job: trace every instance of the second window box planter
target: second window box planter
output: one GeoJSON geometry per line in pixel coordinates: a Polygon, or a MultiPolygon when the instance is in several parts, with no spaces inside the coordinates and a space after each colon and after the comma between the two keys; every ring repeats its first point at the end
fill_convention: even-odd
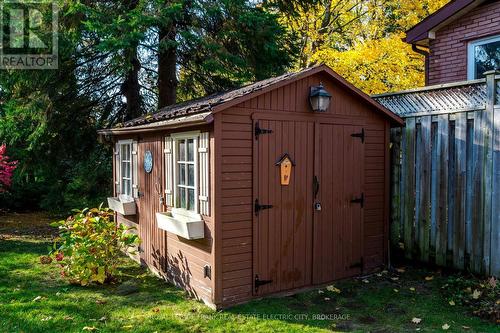
{"type": "Polygon", "coordinates": [[[136,206],[135,201],[122,201],[117,197],[108,197],[107,199],[109,208],[118,213],[122,215],[135,215],[136,213],[136,206]]]}
{"type": "Polygon", "coordinates": [[[173,208],[171,212],[157,212],[156,216],[158,227],[159,228],[189,240],[200,239],[204,238],[204,222],[200,214],[198,214],[181,209],[177,209],[173,208]]]}

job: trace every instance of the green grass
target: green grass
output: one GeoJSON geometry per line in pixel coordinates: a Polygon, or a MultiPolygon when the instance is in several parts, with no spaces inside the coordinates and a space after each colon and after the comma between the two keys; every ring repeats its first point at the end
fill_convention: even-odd
{"type": "MultiPolygon", "coordinates": [[[[470,315],[467,309],[449,304],[440,291],[445,279],[436,274],[432,281],[426,281],[424,277],[433,274],[424,270],[410,269],[400,274],[397,280],[390,279],[397,274],[387,272],[369,277],[364,281],[353,279],[334,284],[341,293],[324,289],[320,292],[316,290],[282,298],[270,298],[256,301],[221,312],[215,312],[199,302],[187,298],[184,292],[149,274],[135,263],[125,258],[121,266],[122,278],[126,284],[137,285],[138,291],[124,296],[119,285],[82,287],[70,285],[61,279],[56,264],[45,265],[39,264],[39,256],[46,254],[49,241],[32,235],[24,236],[19,233],[0,238],[0,332],[84,332],[88,330],[99,332],[311,332],[325,331],[394,332],[416,331],[425,332],[442,331],[442,324],[450,325],[448,332],[492,332],[499,329],[495,325],[470,315]],[[336,319],[322,320],[312,318],[321,315],[337,316],[336,319]],[[421,324],[416,325],[410,321],[415,317],[422,318],[421,324]]],[[[1,226],[0,216],[0,232],[6,234],[1,226]]]]}

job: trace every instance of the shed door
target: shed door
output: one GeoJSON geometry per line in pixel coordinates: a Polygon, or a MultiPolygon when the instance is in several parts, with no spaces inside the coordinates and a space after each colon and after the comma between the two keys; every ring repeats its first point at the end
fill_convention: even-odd
{"type": "Polygon", "coordinates": [[[267,132],[254,137],[254,199],[258,199],[258,203],[254,201],[254,208],[258,208],[257,203],[262,209],[253,212],[254,218],[254,278],[259,288],[254,289],[255,294],[260,295],[285,290],[297,288],[311,284],[312,246],[312,213],[313,206],[312,189],[314,148],[314,123],[305,121],[253,120],[255,125],[267,132]],[[285,153],[288,154],[293,164],[288,185],[281,185],[280,178],[280,166],[276,164],[285,153]],[[272,208],[265,207],[272,204],[272,208]]]}
{"type": "Polygon", "coordinates": [[[313,272],[313,284],[319,284],[359,274],[361,272],[362,260],[363,233],[362,226],[362,201],[363,191],[364,145],[360,136],[363,128],[359,126],[324,124],[317,124],[318,136],[316,150],[315,168],[319,186],[319,190],[315,200],[321,203],[321,210],[314,210],[313,272]]]}

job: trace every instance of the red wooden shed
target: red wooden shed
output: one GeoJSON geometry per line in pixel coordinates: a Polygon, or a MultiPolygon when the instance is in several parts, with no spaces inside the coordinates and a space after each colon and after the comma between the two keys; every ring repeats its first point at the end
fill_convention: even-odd
{"type": "Polygon", "coordinates": [[[109,199],[110,206],[117,210],[117,221],[135,226],[142,240],[138,259],[158,274],[186,290],[212,307],[222,308],[270,294],[294,292],[374,270],[385,263],[387,256],[389,200],[389,132],[391,125],[402,125],[402,120],[343,79],[329,68],[322,65],[298,72],[279,76],[224,93],[168,107],[156,113],[132,120],[114,129],[101,131],[101,135],[115,143],[114,164],[115,197],[109,199]],[[331,98],[328,108],[322,112],[313,111],[310,102],[311,92],[317,92],[321,83],[331,98]]]}

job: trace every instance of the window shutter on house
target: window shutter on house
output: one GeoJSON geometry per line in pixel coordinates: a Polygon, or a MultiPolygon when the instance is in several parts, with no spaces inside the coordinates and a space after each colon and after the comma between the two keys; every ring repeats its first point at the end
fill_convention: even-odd
{"type": "Polygon", "coordinates": [[[119,143],[116,143],[115,146],[114,156],[115,160],[115,195],[117,196],[120,194],[121,190],[120,182],[121,178],[120,171],[120,147],[119,143]]]}
{"type": "Polygon", "coordinates": [[[139,193],[138,172],[138,142],[133,140],[131,149],[132,159],[132,193],[134,198],[139,198],[139,193]]]}
{"type": "Polygon", "coordinates": [[[205,215],[209,215],[209,184],[210,180],[209,165],[209,132],[204,132],[200,134],[198,153],[199,151],[199,206],[200,214],[205,215]]]}
{"type": "Polygon", "coordinates": [[[165,137],[165,147],[164,151],[165,155],[165,169],[166,185],[165,189],[166,197],[166,204],[171,207],[173,207],[173,196],[174,192],[173,183],[174,182],[173,175],[174,170],[173,169],[173,141],[171,137],[165,137]]]}

